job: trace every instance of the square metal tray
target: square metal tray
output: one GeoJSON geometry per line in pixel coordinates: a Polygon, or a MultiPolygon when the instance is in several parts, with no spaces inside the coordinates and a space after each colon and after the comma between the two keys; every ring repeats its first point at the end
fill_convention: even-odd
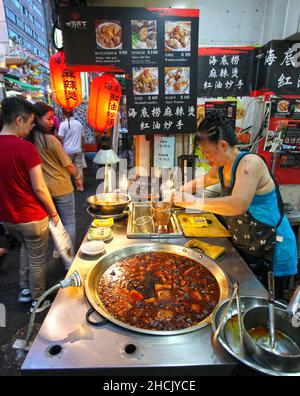
{"type": "Polygon", "coordinates": [[[155,238],[164,239],[182,237],[183,235],[180,225],[175,213],[172,213],[170,221],[168,225],[168,232],[163,232],[159,233],[155,231],[153,221],[143,226],[137,226],[135,223],[136,219],[143,216],[151,216],[151,202],[132,202],[129,213],[128,218],[127,233],[127,237],[132,239],[155,238]]]}

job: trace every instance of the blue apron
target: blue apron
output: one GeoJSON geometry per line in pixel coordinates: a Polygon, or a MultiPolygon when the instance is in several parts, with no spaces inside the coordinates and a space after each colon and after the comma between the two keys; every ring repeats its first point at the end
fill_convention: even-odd
{"type": "MultiPolygon", "coordinates": [[[[297,273],[297,253],[295,236],[293,244],[293,232],[284,214],[282,200],[278,186],[273,176],[270,171],[270,175],[275,183],[275,189],[270,193],[263,195],[255,195],[252,202],[246,213],[238,216],[224,216],[223,220],[232,235],[232,241],[234,245],[256,275],[264,284],[266,280],[267,272],[271,269],[277,276],[284,275],[291,275],[297,273]],[[282,246],[276,246],[276,233],[279,228],[284,228],[282,235],[291,243],[291,251],[294,256],[296,251],[296,256],[292,259],[293,263],[288,263],[282,271],[275,267],[280,267],[280,263],[277,265],[274,260],[275,246],[277,251],[282,246]],[[270,205],[275,203],[277,199],[277,205],[276,209],[278,213],[277,222],[274,222],[274,213],[270,213],[270,205]]],[[[223,167],[219,168],[219,177],[222,189],[222,196],[230,196],[234,186],[237,168],[240,161],[249,152],[241,152],[237,157],[232,168],[230,187],[225,187],[223,180],[223,167]]],[[[284,246],[280,242],[278,245],[284,246]]],[[[277,254],[275,256],[281,256],[277,254]]]]}

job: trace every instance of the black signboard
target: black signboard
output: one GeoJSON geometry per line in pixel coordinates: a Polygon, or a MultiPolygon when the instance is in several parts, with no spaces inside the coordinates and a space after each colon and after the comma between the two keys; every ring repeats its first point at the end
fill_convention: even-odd
{"type": "Polygon", "coordinates": [[[126,75],[126,88],[128,119],[128,133],[133,134],[170,134],[196,131],[197,83],[197,61],[199,10],[183,9],[134,8],[98,7],[61,7],[61,21],[67,64],[74,65],[100,65],[104,71],[123,71],[126,75]]]}
{"type": "Polygon", "coordinates": [[[210,47],[208,48],[199,48],[198,53],[198,97],[217,97],[240,96],[248,96],[252,88],[252,70],[254,54],[253,47],[210,47]]]}
{"type": "Polygon", "coordinates": [[[205,103],[205,116],[206,116],[210,113],[215,112],[219,114],[225,118],[229,120],[234,130],[235,128],[236,114],[237,102],[235,101],[210,101],[205,103]]]}
{"type": "Polygon", "coordinates": [[[272,40],[262,47],[256,50],[256,58],[259,62],[256,76],[255,89],[263,93],[265,92],[270,94],[283,95],[300,95],[300,42],[292,40],[272,40]]]}

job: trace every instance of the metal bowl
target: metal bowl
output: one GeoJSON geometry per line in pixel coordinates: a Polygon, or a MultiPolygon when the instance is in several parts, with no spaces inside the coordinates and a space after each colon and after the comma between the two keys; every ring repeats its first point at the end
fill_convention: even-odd
{"type": "Polygon", "coordinates": [[[111,315],[106,309],[97,292],[97,286],[104,272],[112,265],[124,258],[141,253],[152,252],[167,252],[187,257],[199,263],[209,270],[213,275],[218,283],[220,290],[219,302],[227,298],[229,291],[229,284],[228,279],[224,271],[212,260],[206,256],[184,247],[176,245],[157,243],[150,243],[146,244],[140,244],[132,245],[108,254],[102,257],[99,262],[90,269],[85,280],[85,289],[86,295],[90,303],[99,314],[112,322],[124,328],[138,332],[155,335],[176,335],[191,332],[199,329],[207,325],[211,322],[212,314],[200,322],[192,326],[178,330],[165,331],[144,329],[130,325],[120,321],[111,315]]]}
{"type": "Polygon", "coordinates": [[[276,307],[274,308],[275,326],[275,347],[270,349],[269,342],[269,310],[268,306],[249,308],[243,315],[243,336],[246,349],[255,361],[274,370],[288,372],[300,372],[300,333],[299,329],[293,326],[291,322],[292,317],[287,311],[276,307]]]}
{"type": "MultiPolygon", "coordinates": [[[[231,356],[247,366],[264,374],[275,376],[296,376],[300,375],[300,371],[295,373],[289,372],[277,371],[262,365],[256,362],[248,352],[243,359],[240,355],[239,336],[237,318],[237,309],[236,300],[234,300],[227,313],[217,339],[216,341],[213,337],[212,341],[216,349],[219,343],[225,351],[231,355],[231,356]],[[217,340],[218,343],[217,345],[214,344],[217,340]]],[[[243,313],[249,309],[256,307],[268,306],[268,300],[262,297],[248,296],[240,296],[242,313],[243,313]]],[[[215,332],[223,318],[226,309],[230,299],[227,299],[220,303],[215,309],[212,315],[212,326],[213,332],[215,332]]],[[[282,303],[275,300],[275,306],[284,310],[287,306],[282,303]]]]}
{"type": "Polygon", "coordinates": [[[131,199],[128,195],[120,193],[102,193],[100,194],[93,195],[87,198],[87,202],[92,208],[100,212],[105,215],[116,214],[121,214],[131,201],[131,199]]]}

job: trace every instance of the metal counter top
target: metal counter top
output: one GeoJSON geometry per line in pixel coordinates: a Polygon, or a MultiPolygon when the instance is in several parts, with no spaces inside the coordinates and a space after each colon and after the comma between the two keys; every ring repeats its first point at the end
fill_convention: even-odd
{"type": "MultiPolygon", "coordinates": [[[[108,375],[227,375],[234,369],[236,363],[231,357],[221,350],[216,351],[211,344],[211,325],[190,333],[172,336],[155,336],[133,332],[109,323],[102,327],[98,328],[90,326],[85,320],[86,312],[90,306],[85,296],[82,288],[70,287],[59,291],[25,360],[22,367],[23,374],[35,374],[40,373],[49,374],[66,373],[108,375]]],[[[204,238],[205,241],[226,247],[226,251],[216,262],[225,270],[231,282],[239,281],[241,295],[252,295],[266,297],[266,291],[241,258],[228,239],[224,238],[204,238]]],[[[159,239],[143,240],[127,239],[126,234],[127,219],[116,221],[113,229],[114,237],[112,241],[107,244],[106,252],[108,253],[132,244],[159,241],[159,239]]],[[[75,270],[79,271],[83,278],[91,267],[99,261],[99,257],[93,258],[85,256],[79,251],[68,274],[75,270]]],[[[161,242],[182,245],[187,242],[185,237],[160,240],[161,242]]]]}

